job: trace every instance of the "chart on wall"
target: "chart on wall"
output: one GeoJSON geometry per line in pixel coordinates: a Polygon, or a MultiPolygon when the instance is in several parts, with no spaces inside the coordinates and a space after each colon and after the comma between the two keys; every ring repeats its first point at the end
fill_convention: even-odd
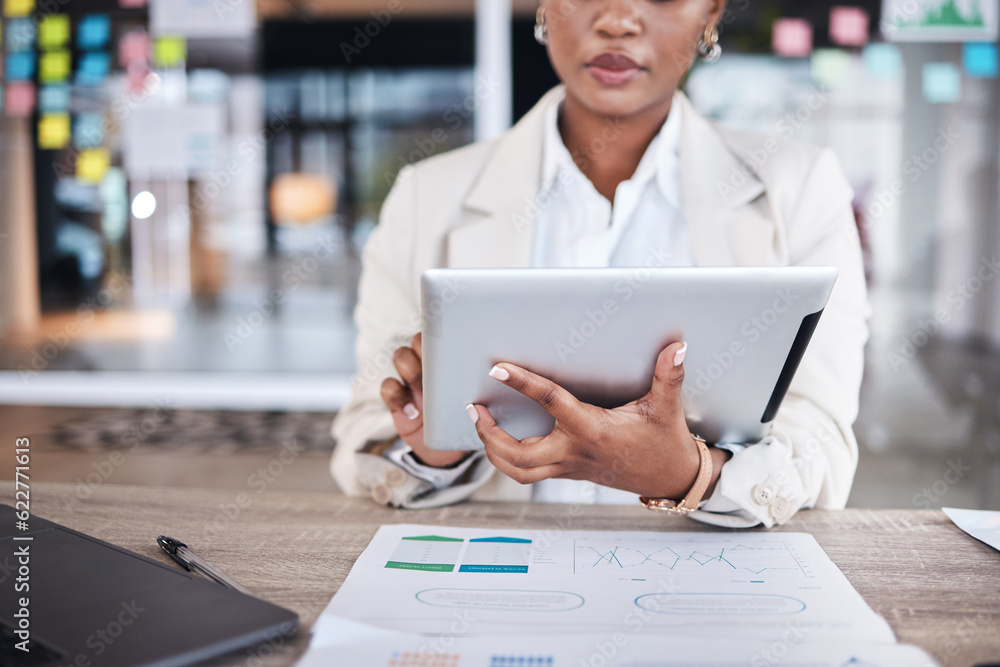
{"type": "Polygon", "coordinates": [[[886,38],[893,41],[928,42],[964,42],[997,40],[1000,23],[997,0],[883,0],[882,31],[886,38]]]}

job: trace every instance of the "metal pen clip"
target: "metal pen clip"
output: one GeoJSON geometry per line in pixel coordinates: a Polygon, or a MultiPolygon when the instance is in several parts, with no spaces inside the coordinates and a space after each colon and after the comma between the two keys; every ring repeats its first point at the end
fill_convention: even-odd
{"type": "Polygon", "coordinates": [[[223,585],[248,595],[254,596],[252,592],[227,575],[212,564],[196,554],[185,544],[174,538],[161,535],[157,538],[157,542],[163,551],[187,571],[195,571],[223,585]]]}

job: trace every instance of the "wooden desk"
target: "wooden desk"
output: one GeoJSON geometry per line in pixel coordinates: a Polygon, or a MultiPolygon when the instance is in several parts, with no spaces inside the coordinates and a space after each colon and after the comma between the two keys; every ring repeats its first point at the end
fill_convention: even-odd
{"type": "MultiPolygon", "coordinates": [[[[530,529],[721,531],[692,521],[654,514],[639,507],[593,506],[571,514],[568,506],[519,503],[471,503],[437,510],[399,511],[377,506],[372,501],[331,494],[300,494],[247,488],[243,499],[238,492],[103,485],[83,500],[77,498],[75,484],[32,484],[32,508],[34,514],[167,563],[171,562],[154,543],[157,534],[175,536],[264,598],[300,613],[304,629],[293,639],[238,652],[206,665],[290,665],[306,649],[309,629],[381,524],[409,523],[530,529]]],[[[966,666],[981,662],[1000,661],[1000,553],[962,533],[941,511],[878,510],[802,511],[778,531],[811,532],[871,607],[889,621],[900,641],[923,647],[944,665],[966,666]]],[[[0,486],[0,502],[13,504],[12,482],[0,486]]]]}

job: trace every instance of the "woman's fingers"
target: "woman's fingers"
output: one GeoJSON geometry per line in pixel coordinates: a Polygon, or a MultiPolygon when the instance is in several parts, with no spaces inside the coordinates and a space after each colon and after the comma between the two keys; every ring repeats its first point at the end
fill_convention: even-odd
{"type": "Polygon", "coordinates": [[[494,366],[490,373],[491,377],[509,386],[535,401],[559,422],[570,430],[586,424],[587,417],[585,413],[586,407],[569,392],[551,380],[509,363],[502,363],[494,366]]]}
{"type": "Polygon", "coordinates": [[[420,417],[419,413],[415,414],[408,408],[413,406],[413,394],[408,387],[395,378],[387,378],[382,381],[382,386],[380,390],[382,395],[382,402],[388,407],[390,412],[397,412],[405,414],[411,421],[420,417]]]}
{"type": "Polygon", "coordinates": [[[394,378],[386,378],[381,385],[381,396],[383,401],[389,409],[398,434],[405,439],[422,431],[423,426],[421,413],[414,408],[413,398],[409,389],[394,378]]]}
{"type": "Polygon", "coordinates": [[[474,421],[477,432],[484,444],[487,457],[498,470],[522,484],[529,484],[553,477],[563,472],[563,468],[559,463],[551,461],[550,448],[544,444],[545,438],[533,439],[531,443],[519,441],[498,426],[487,409],[482,406],[469,405],[466,410],[474,421]]]}
{"type": "Polygon", "coordinates": [[[408,409],[406,413],[411,414],[414,410],[418,412],[422,411],[422,363],[420,357],[413,348],[401,347],[393,354],[393,363],[403,383],[410,393],[412,409],[408,409]]]}
{"type": "Polygon", "coordinates": [[[688,346],[686,342],[675,342],[663,349],[657,357],[651,389],[643,400],[654,412],[655,418],[666,419],[672,419],[683,415],[681,392],[685,376],[683,364],[687,354],[688,346]]]}

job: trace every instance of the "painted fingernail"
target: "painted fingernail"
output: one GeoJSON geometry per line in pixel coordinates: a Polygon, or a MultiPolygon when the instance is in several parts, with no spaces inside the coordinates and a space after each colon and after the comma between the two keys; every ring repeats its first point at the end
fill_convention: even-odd
{"type": "Polygon", "coordinates": [[[507,381],[510,377],[509,372],[506,370],[498,366],[494,366],[489,373],[490,376],[500,381],[507,381]]]}
{"type": "Polygon", "coordinates": [[[465,409],[469,416],[473,424],[477,423],[479,419],[479,415],[476,409],[473,404],[468,404],[465,409]]]}
{"type": "Polygon", "coordinates": [[[674,362],[674,367],[680,366],[684,361],[688,348],[687,343],[684,343],[682,347],[675,353],[674,362]]]}
{"type": "Polygon", "coordinates": [[[406,416],[411,420],[416,420],[420,415],[420,413],[413,403],[409,403],[404,406],[403,411],[406,416]]]}

